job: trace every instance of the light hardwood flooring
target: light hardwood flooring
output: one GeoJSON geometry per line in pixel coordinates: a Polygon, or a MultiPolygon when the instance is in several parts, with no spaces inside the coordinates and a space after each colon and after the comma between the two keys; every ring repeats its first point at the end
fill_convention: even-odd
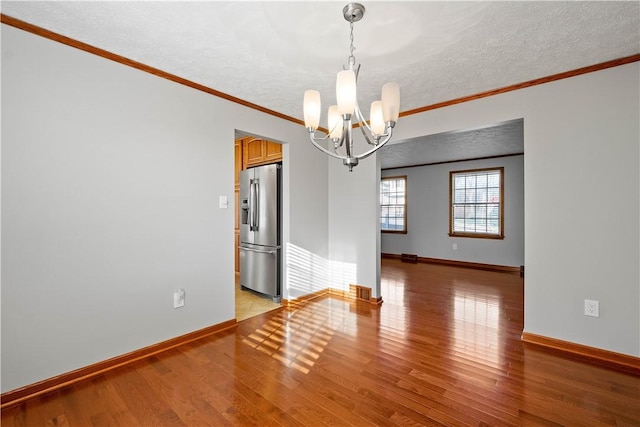
{"type": "Polygon", "coordinates": [[[519,339],[523,326],[523,281],[517,275],[424,264],[403,264],[396,260],[382,260],[382,295],[385,302],[379,307],[324,295],[292,309],[283,308],[240,321],[236,327],[170,350],[2,411],[2,426],[228,426],[235,425],[276,426],[420,426],[640,426],[640,377],[546,352],[519,339]]]}

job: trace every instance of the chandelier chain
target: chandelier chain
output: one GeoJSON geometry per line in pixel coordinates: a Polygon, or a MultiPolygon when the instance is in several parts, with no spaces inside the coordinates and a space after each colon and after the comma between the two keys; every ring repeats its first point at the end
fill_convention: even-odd
{"type": "Polygon", "coordinates": [[[354,50],[356,49],[353,44],[354,37],[353,32],[354,27],[354,23],[352,20],[350,23],[350,55],[348,59],[350,64],[356,65],[355,64],[355,57],[353,54],[354,50]]]}

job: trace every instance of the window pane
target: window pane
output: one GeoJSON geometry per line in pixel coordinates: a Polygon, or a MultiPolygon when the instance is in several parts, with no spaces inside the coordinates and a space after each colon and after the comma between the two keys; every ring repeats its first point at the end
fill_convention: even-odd
{"type": "Polygon", "coordinates": [[[476,189],[476,202],[481,203],[486,203],[487,199],[487,189],[485,188],[480,188],[476,189]]]}
{"type": "Polygon", "coordinates": [[[467,205],[465,207],[465,218],[474,218],[475,216],[475,206],[471,206],[467,205]]]}
{"type": "Polygon", "coordinates": [[[488,201],[491,202],[499,202],[500,189],[498,188],[490,188],[486,191],[488,191],[488,201]]]}
{"type": "Polygon", "coordinates": [[[502,180],[503,168],[492,170],[487,170],[451,172],[451,201],[452,205],[450,209],[451,221],[451,233],[462,232],[466,233],[493,234],[503,237],[501,228],[502,224],[502,180]]]}
{"type": "Polygon", "coordinates": [[[397,231],[406,232],[405,210],[406,202],[405,192],[406,186],[406,177],[394,177],[392,178],[382,178],[380,189],[380,216],[381,230],[397,231]]]}
{"type": "Polygon", "coordinates": [[[465,198],[465,202],[468,203],[475,203],[476,199],[475,200],[475,195],[476,193],[474,189],[467,189],[466,191],[465,198]]]}

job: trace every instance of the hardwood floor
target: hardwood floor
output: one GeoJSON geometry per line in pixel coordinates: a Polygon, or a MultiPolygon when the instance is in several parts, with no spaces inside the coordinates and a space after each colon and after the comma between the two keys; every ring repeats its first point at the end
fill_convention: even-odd
{"type": "Polygon", "coordinates": [[[293,311],[277,310],[243,321],[234,329],[185,345],[93,379],[2,411],[2,426],[56,425],[61,426],[156,426],[281,425],[285,426],[458,425],[504,426],[509,425],[569,426],[640,425],[640,378],[552,354],[521,343],[523,319],[523,284],[518,275],[423,264],[403,264],[395,260],[383,260],[382,293],[385,301],[380,307],[329,297],[318,298],[293,311]]]}

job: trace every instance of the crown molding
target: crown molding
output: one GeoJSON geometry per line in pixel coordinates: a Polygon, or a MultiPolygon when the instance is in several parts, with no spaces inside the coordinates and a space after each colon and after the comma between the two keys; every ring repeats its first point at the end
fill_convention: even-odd
{"type": "Polygon", "coordinates": [[[3,14],[0,14],[0,22],[39,36],[61,43],[66,45],[142,71],[209,94],[276,117],[299,124],[304,125],[303,121],[294,118],[277,112],[216,90],[203,85],[175,75],[105,50],[71,38],[3,14]]]}
{"type": "MultiPolygon", "coordinates": [[[[276,117],[304,126],[303,121],[244,100],[172,74],[91,45],[9,16],[0,13],[0,22],[43,37],[122,64],[192,88],[209,94],[276,117]]],[[[524,82],[482,92],[409,110],[400,113],[400,118],[428,111],[504,93],[534,86],[631,63],[640,61],[640,53],[604,62],[524,82]]]]}
{"type": "Polygon", "coordinates": [[[631,63],[640,61],[640,53],[633,55],[604,62],[568,71],[555,74],[549,76],[531,80],[524,82],[482,92],[472,95],[462,97],[405,111],[400,113],[400,117],[407,116],[466,102],[504,93],[547,83],[580,75],[598,71],[631,63]]]}

